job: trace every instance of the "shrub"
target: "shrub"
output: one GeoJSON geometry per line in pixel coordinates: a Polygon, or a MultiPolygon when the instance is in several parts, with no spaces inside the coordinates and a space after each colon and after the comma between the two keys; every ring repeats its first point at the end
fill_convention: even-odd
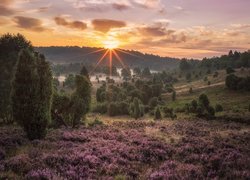
{"type": "Polygon", "coordinates": [[[149,107],[152,109],[150,110],[154,109],[155,109],[155,108],[158,104],[158,98],[156,97],[154,97],[150,99],[149,102],[149,107]]]}
{"type": "Polygon", "coordinates": [[[88,125],[91,127],[98,125],[103,125],[103,122],[96,117],[94,121],[89,122],[88,125]]]}
{"type": "Polygon", "coordinates": [[[158,120],[162,118],[161,112],[159,107],[158,105],[155,109],[154,118],[156,120],[158,120]]]}
{"type": "Polygon", "coordinates": [[[44,56],[37,53],[35,54],[28,50],[23,50],[20,54],[18,61],[15,77],[13,85],[12,102],[13,115],[15,120],[21,125],[27,134],[28,138],[32,140],[35,139],[39,139],[43,138],[46,134],[46,129],[50,121],[51,117],[51,110],[52,88],[52,75],[49,63],[45,61],[44,56]]]}
{"type": "Polygon", "coordinates": [[[207,82],[208,86],[211,85],[211,82],[209,81],[207,82]]]}
{"type": "Polygon", "coordinates": [[[233,68],[229,67],[227,68],[226,69],[226,73],[229,74],[236,72],[235,71],[233,68]]]}
{"type": "Polygon", "coordinates": [[[225,82],[226,86],[230,89],[235,90],[237,90],[239,79],[238,77],[233,74],[231,74],[227,76],[225,82]]]}
{"type": "Polygon", "coordinates": [[[222,105],[218,104],[216,104],[215,109],[216,112],[222,112],[223,110],[223,109],[222,105]]]}
{"type": "Polygon", "coordinates": [[[163,107],[164,117],[165,117],[173,119],[177,117],[176,116],[174,113],[173,108],[169,108],[166,106],[163,107]]]}
{"type": "Polygon", "coordinates": [[[99,113],[103,114],[107,113],[107,103],[97,103],[96,106],[94,106],[92,111],[95,113],[99,113]]]}
{"type": "Polygon", "coordinates": [[[203,79],[205,82],[209,80],[208,79],[207,77],[203,77],[205,78],[203,79]]]}
{"type": "Polygon", "coordinates": [[[214,78],[218,77],[219,73],[216,71],[213,76],[214,78]]]}
{"type": "Polygon", "coordinates": [[[205,106],[203,107],[208,107],[210,102],[209,101],[209,100],[206,94],[201,94],[199,97],[199,104],[205,106]]]}
{"type": "Polygon", "coordinates": [[[127,115],[129,114],[129,109],[128,111],[129,104],[125,102],[112,102],[108,105],[108,109],[107,109],[109,116],[127,115]]]}

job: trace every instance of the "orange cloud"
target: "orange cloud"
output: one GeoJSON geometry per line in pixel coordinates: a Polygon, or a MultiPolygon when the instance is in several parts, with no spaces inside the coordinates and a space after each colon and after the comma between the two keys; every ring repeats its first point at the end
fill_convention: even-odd
{"type": "Polygon", "coordinates": [[[78,29],[81,30],[85,30],[87,28],[87,24],[83,22],[79,21],[67,21],[65,18],[61,17],[55,17],[54,19],[57,25],[64,26],[70,28],[78,29]]]}
{"type": "Polygon", "coordinates": [[[127,24],[123,21],[121,21],[106,19],[95,19],[92,21],[92,25],[93,25],[95,30],[103,32],[108,32],[110,29],[115,28],[119,28],[127,26],[125,25],[127,24]]]}

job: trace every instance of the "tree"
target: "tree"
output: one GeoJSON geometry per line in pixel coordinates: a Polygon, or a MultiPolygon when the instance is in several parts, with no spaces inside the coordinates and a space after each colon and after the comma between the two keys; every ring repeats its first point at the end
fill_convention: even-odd
{"type": "Polygon", "coordinates": [[[151,75],[150,69],[147,67],[143,69],[142,74],[143,77],[150,77],[151,75]]]}
{"type": "Polygon", "coordinates": [[[90,79],[88,71],[85,66],[83,66],[80,72],[80,75],[87,77],[89,79],[90,79]]]}
{"type": "Polygon", "coordinates": [[[9,123],[13,122],[13,120],[11,110],[11,97],[12,85],[12,81],[14,77],[15,70],[14,70],[18,60],[18,56],[19,52],[23,49],[28,49],[32,51],[34,49],[33,48],[30,42],[24,38],[25,37],[20,34],[14,35],[8,34],[6,34],[0,37],[0,118],[1,120],[2,118],[5,123],[9,123]]]}
{"type": "Polygon", "coordinates": [[[210,103],[208,98],[206,94],[201,94],[199,97],[199,104],[207,108],[208,107],[210,103]]]}
{"type": "Polygon", "coordinates": [[[144,109],[142,104],[138,98],[134,98],[133,103],[130,104],[130,109],[129,107],[130,111],[130,115],[136,119],[138,119],[138,118],[143,116],[144,114],[144,109]]]}
{"type": "Polygon", "coordinates": [[[186,59],[182,59],[179,65],[179,69],[183,72],[185,72],[189,70],[190,69],[190,65],[186,59]]]}
{"type": "Polygon", "coordinates": [[[43,138],[46,134],[46,129],[50,121],[52,90],[52,72],[51,74],[49,63],[45,61],[45,57],[37,53],[35,54],[29,50],[22,50],[19,57],[13,85],[12,102],[13,117],[23,128],[27,134],[28,138],[32,140],[35,139],[39,139],[43,138]]]}
{"type": "Polygon", "coordinates": [[[222,112],[223,110],[223,109],[222,105],[218,104],[216,104],[215,108],[215,112],[222,112]]]}
{"type": "Polygon", "coordinates": [[[87,79],[87,77],[80,75],[76,75],[75,79],[76,89],[74,93],[72,94],[71,99],[71,104],[72,104],[70,109],[71,109],[72,125],[72,127],[75,127],[80,124],[82,118],[84,118],[84,117],[90,109],[91,97],[91,85],[89,79],[87,79]]]}
{"type": "Polygon", "coordinates": [[[131,78],[131,73],[130,69],[126,68],[123,68],[121,72],[121,76],[124,77],[122,78],[126,80],[131,78]]]}
{"type": "Polygon", "coordinates": [[[69,74],[66,78],[63,84],[64,87],[67,87],[72,89],[75,88],[75,76],[73,74],[69,74]]]}
{"type": "Polygon", "coordinates": [[[157,120],[161,119],[162,117],[161,112],[159,107],[158,105],[155,109],[155,112],[154,117],[155,115],[154,119],[157,120]]]}
{"type": "Polygon", "coordinates": [[[227,76],[225,82],[226,86],[230,89],[235,90],[237,90],[238,86],[239,78],[233,74],[231,74],[227,76]]]}
{"type": "Polygon", "coordinates": [[[141,74],[141,69],[137,67],[136,66],[133,70],[133,73],[138,76],[142,75],[141,74]]]}

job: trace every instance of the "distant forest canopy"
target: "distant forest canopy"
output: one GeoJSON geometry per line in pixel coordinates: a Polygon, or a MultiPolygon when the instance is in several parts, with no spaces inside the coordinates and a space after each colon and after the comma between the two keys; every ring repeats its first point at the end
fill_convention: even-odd
{"type": "Polygon", "coordinates": [[[200,61],[190,61],[183,59],[180,64],[180,69],[183,70],[199,68],[203,68],[215,70],[221,69],[232,68],[250,67],[250,50],[243,52],[234,51],[234,53],[231,49],[227,55],[223,55],[219,57],[205,58],[204,58],[200,61]]]}
{"type": "MultiPolygon", "coordinates": [[[[105,52],[105,50],[94,53],[91,53],[101,49],[102,48],[82,47],[73,46],[71,47],[37,47],[36,50],[41,53],[45,55],[48,61],[52,62],[54,64],[60,64],[81,63],[87,66],[94,66],[102,56],[105,52]]],[[[148,54],[144,54],[140,52],[136,51],[121,50],[127,52],[125,53],[117,50],[116,52],[121,58],[124,62],[124,64],[131,68],[137,67],[144,68],[149,67],[153,70],[158,70],[175,69],[179,64],[180,59],[176,58],[165,57],[161,57],[156,55],[148,54]]],[[[119,61],[115,59],[112,63],[117,67],[122,67],[119,61]]],[[[108,66],[108,55],[106,59],[100,65],[108,66]]]]}
{"type": "MultiPolygon", "coordinates": [[[[201,60],[188,59],[184,58],[182,59],[166,57],[162,57],[150,54],[144,54],[140,52],[136,51],[132,51],[122,50],[124,51],[133,55],[131,55],[117,51],[116,51],[119,56],[124,60],[124,64],[128,67],[132,69],[138,67],[141,69],[148,67],[152,70],[159,70],[157,71],[166,70],[173,70],[188,71],[197,69],[204,70],[212,70],[225,69],[228,67],[235,68],[246,67],[250,67],[250,50],[243,52],[234,51],[230,50],[228,54],[220,56],[221,57],[204,58],[201,60]]],[[[83,65],[90,71],[92,71],[97,62],[101,58],[105,51],[106,50],[93,53],[92,52],[100,50],[102,48],[81,47],[74,46],[70,47],[37,47],[36,50],[45,55],[48,60],[53,64],[52,69],[55,73],[58,72],[67,74],[70,73],[78,73],[83,65]]],[[[108,59],[106,59],[99,67],[95,69],[95,72],[109,73],[108,66],[108,59]]],[[[113,63],[115,67],[122,67],[118,61],[114,60],[113,63]]]]}

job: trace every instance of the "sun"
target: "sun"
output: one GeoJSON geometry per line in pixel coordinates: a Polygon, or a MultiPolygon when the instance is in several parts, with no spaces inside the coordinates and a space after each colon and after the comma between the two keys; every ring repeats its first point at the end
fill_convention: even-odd
{"type": "Polygon", "coordinates": [[[113,39],[110,38],[108,39],[103,41],[103,44],[104,48],[109,49],[115,49],[119,47],[120,43],[118,40],[111,38],[113,39]]]}

